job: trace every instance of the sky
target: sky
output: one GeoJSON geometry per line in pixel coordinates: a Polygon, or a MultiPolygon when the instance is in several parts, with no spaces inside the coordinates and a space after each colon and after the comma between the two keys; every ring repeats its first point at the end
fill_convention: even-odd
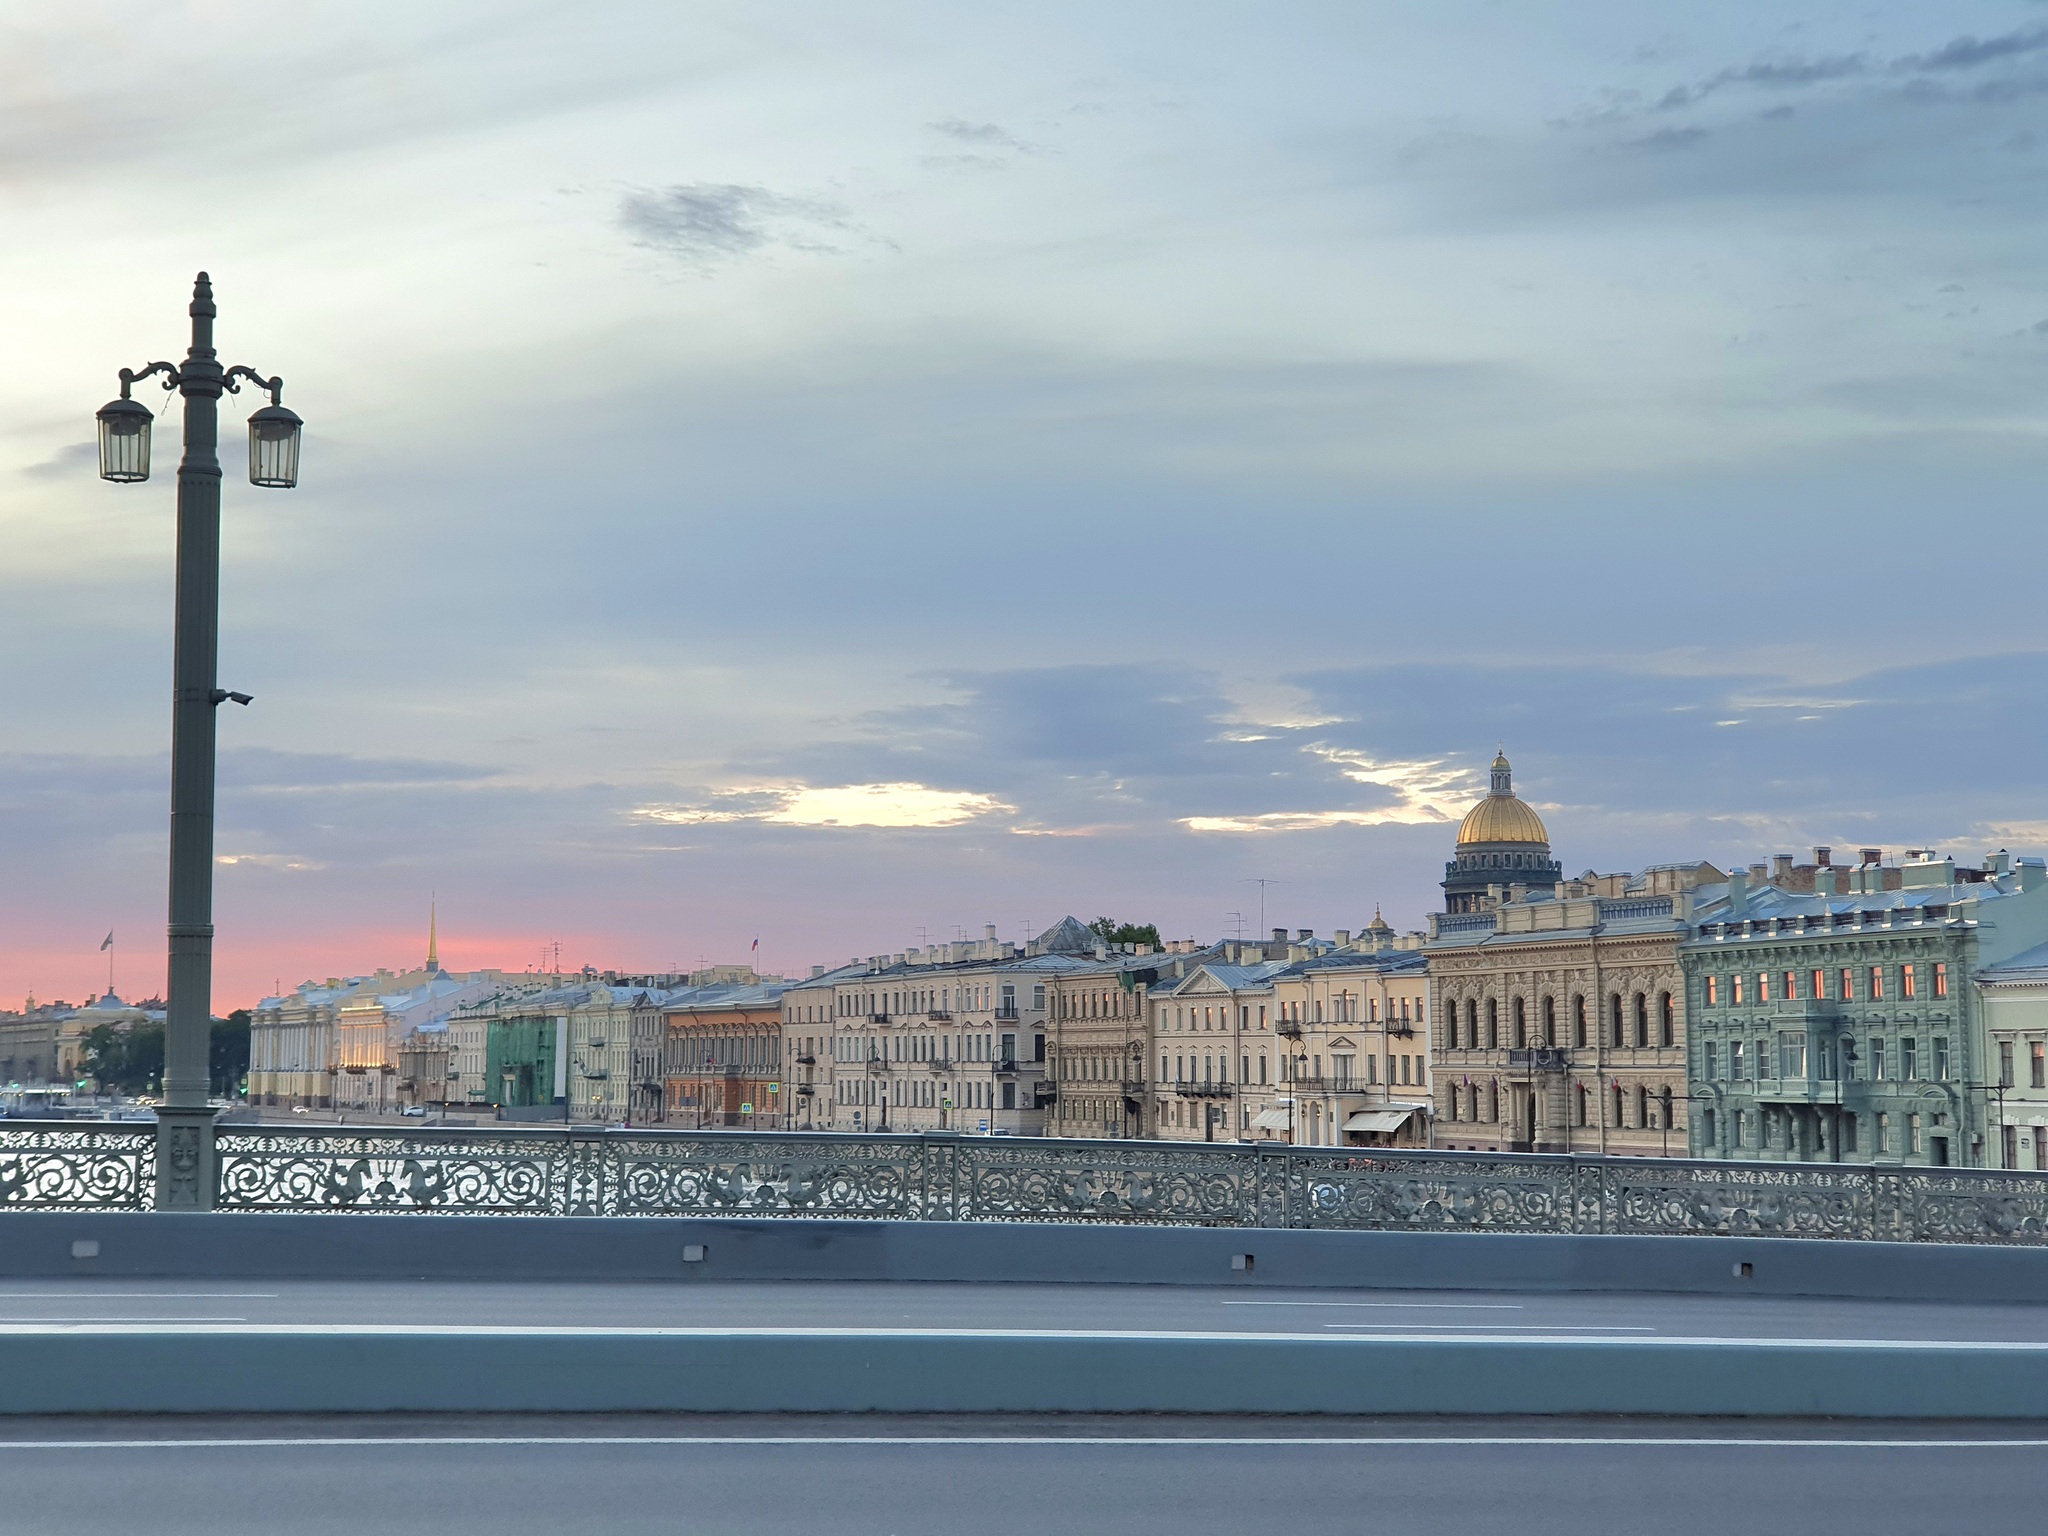
{"type": "MultiPolygon", "coordinates": [[[[2048,413],[2048,5],[1416,0],[1373,4],[437,3],[72,2],[0,15],[0,645],[10,689],[0,750],[0,1005],[103,989],[107,931],[124,996],[162,988],[176,399],[164,397],[151,483],[97,481],[90,422],[122,367],[182,355],[192,274],[213,274],[222,360],[278,374],[307,428],[297,490],[225,489],[221,682],[256,699],[221,716],[216,1007],[316,978],[418,962],[433,901],[448,967],[654,969],[747,958],[777,970],[1103,913],[1203,939],[1266,927],[1419,927],[1498,743],[1569,872],[1854,847],[2048,847],[2048,622],[2039,599],[2048,413]]],[[[222,412],[232,466],[248,392],[222,412]]]]}

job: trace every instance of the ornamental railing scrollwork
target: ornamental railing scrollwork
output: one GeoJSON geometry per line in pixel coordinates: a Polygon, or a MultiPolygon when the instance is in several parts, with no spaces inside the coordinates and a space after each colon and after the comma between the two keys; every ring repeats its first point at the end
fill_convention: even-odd
{"type": "MultiPolygon", "coordinates": [[[[220,1210],[521,1215],[823,1217],[841,1219],[1190,1225],[1396,1231],[1723,1235],[2048,1245],[2048,1174],[1887,1166],[1434,1152],[1412,1149],[975,1137],[966,1135],[701,1132],[517,1126],[401,1129],[231,1125],[214,1127],[215,1204],[220,1210]]],[[[144,1123],[0,1121],[0,1210],[142,1210],[155,1204],[157,1128],[144,1123]]]]}

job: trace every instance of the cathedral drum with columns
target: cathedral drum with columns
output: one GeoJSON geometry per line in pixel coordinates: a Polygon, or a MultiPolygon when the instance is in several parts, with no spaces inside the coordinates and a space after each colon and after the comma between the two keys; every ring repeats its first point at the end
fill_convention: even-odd
{"type": "Polygon", "coordinates": [[[1432,917],[1425,951],[1430,981],[1438,1148],[1683,1156],[1687,1149],[1684,996],[1677,947],[1688,931],[1694,889],[1721,876],[1708,865],[1661,866],[1636,875],[1564,877],[1540,815],[1514,793],[1511,768],[1503,752],[1492,763],[1490,793],[1464,817],[1444,879],[1445,911],[1432,917]]]}

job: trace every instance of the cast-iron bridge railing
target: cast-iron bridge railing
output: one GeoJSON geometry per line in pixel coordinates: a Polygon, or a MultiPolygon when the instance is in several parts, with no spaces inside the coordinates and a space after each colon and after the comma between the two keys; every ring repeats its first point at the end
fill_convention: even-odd
{"type": "MultiPolygon", "coordinates": [[[[1308,1147],[898,1134],[692,1132],[532,1126],[367,1128],[216,1125],[213,1206],[223,1211],[582,1215],[736,1215],[962,1221],[1083,1221],[1405,1231],[1742,1235],[1994,1243],[2048,1243],[2048,1174],[1879,1165],[1730,1162],[1308,1147]]],[[[143,1210],[155,1204],[157,1127],[143,1122],[0,1121],[0,1209],[143,1210]]]]}

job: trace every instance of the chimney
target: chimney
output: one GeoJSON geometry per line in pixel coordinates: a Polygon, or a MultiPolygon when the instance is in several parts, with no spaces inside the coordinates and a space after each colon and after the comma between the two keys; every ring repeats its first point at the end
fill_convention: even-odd
{"type": "Polygon", "coordinates": [[[1334,938],[1338,948],[1348,948],[1351,941],[1351,931],[1339,929],[1334,931],[1334,938]]]}
{"type": "Polygon", "coordinates": [[[1862,848],[1860,852],[1860,863],[1865,866],[1881,864],[1884,851],[1880,848],[1862,848]]]}
{"type": "Polygon", "coordinates": [[[1730,873],[1728,881],[1728,917],[1732,920],[1742,916],[1746,903],[1747,889],[1747,876],[1743,870],[1735,870],[1730,873]]]}
{"type": "Polygon", "coordinates": [[[1790,853],[1773,855],[1771,862],[1771,878],[1774,883],[1782,885],[1789,881],[1792,875],[1795,860],[1790,853]]]}
{"type": "Polygon", "coordinates": [[[1762,862],[1753,862],[1748,867],[1748,876],[1751,883],[1759,888],[1767,883],[1768,873],[1768,866],[1762,862]]]}
{"type": "Polygon", "coordinates": [[[1271,938],[1274,943],[1285,944],[1288,931],[1283,927],[1271,929],[1271,938]]]}
{"type": "Polygon", "coordinates": [[[984,932],[986,941],[994,941],[997,937],[997,925],[990,923],[985,925],[984,932]]]}
{"type": "Polygon", "coordinates": [[[1298,930],[1298,942],[1305,944],[1314,938],[1314,930],[1311,928],[1303,928],[1298,930]]]}
{"type": "Polygon", "coordinates": [[[1837,894],[1836,883],[1837,876],[1832,867],[1822,866],[1815,871],[1815,895],[1830,897],[1837,894]]]}
{"type": "Polygon", "coordinates": [[[825,973],[825,967],[821,964],[812,964],[809,969],[809,976],[813,979],[820,977],[825,973]]]}
{"type": "Polygon", "coordinates": [[[1817,867],[1825,869],[1831,867],[1832,848],[1828,846],[1817,846],[1814,850],[1814,861],[1817,867]]]}

